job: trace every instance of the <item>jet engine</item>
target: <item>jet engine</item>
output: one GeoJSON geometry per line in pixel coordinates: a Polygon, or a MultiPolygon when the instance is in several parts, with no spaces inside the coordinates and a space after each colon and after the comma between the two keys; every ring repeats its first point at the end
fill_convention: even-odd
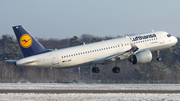
{"type": "Polygon", "coordinates": [[[129,61],[133,63],[133,64],[144,63],[150,62],[152,59],[152,54],[150,50],[142,50],[138,52],[130,57],[129,61]]]}

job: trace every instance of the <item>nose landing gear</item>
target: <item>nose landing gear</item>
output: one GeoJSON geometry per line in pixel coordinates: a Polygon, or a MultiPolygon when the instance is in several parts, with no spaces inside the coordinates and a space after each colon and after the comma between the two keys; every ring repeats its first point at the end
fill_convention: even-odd
{"type": "Polygon", "coordinates": [[[160,62],[162,61],[162,59],[159,55],[160,51],[156,51],[157,57],[157,61],[160,62]]]}

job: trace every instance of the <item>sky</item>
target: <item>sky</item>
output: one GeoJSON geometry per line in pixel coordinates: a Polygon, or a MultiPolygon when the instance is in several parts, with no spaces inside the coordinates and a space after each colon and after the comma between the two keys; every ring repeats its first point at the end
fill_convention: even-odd
{"type": "Polygon", "coordinates": [[[22,25],[29,32],[35,37],[42,38],[56,38],[61,39],[66,38],[70,38],[76,35],[78,37],[84,34],[89,34],[102,37],[107,36],[116,36],[120,35],[122,36],[126,34],[136,34],[145,32],[149,32],[153,29],[155,31],[166,31],[172,35],[180,37],[180,0],[0,0],[0,36],[5,34],[14,35],[12,28],[12,26],[18,25],[22,25]]]}

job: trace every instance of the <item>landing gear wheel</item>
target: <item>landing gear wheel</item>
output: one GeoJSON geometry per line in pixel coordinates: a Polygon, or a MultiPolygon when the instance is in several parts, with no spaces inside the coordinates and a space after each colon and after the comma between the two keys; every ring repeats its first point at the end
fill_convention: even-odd
{"type": "Polygon", "coordinates": [[[162,58],[157,58],[157,61],[160,62],[161,62],[162,58]]]}
{"type": "Polygon", "coordinates": [[[93,67],[92,70],[93,73],[99,73],[100,71],[101,70],[97,67],[93,67]]]}
{"type": "Polygon", "coordinates": [[[120,73],[120,68],[119,67],[115,67],[112,69],[113,73],[120,73]]]}

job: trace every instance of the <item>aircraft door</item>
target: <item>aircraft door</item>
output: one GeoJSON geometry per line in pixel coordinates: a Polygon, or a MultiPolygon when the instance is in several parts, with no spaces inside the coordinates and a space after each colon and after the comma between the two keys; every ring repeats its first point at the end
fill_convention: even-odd
{"type": "Polygon", "coordinates": [[[159,34],[158,37],[159,35],[159,44],[163,44],[164,42],[164,38],[163,34],[159,34]]]}
{"type": "Polygon", "coordinates": [[[121,43],[119,45],[120,47],[120,51],[119,49],[120,52],[124,51],[124,45],[125,44],[121,43]]]}
{"type": "Polygon", "coordinates": [[[58,65],[59,63],[57,54],[52,54],[52,64],[54,65],[58,65]]]}

